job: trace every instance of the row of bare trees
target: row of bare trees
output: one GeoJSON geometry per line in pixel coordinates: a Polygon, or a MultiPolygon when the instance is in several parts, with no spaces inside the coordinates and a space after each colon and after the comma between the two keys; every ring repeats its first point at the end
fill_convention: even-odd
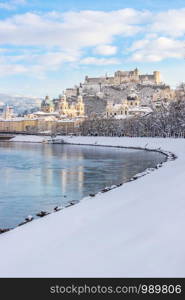
{"type": "Polygon", "coordinates": [[[170,103],[169,107],[162,106],[160,110],[156,111],[149,115],[142,117],[137,117],[124,119],[120,120],[110,119],[105,119],[95,118],[90,120],[86,120],[81,126],[81,135],[108,136],[120,136],[143,137],[147,136],[152,137],[185,137],[185,101],[181,99],[170,103]]]}

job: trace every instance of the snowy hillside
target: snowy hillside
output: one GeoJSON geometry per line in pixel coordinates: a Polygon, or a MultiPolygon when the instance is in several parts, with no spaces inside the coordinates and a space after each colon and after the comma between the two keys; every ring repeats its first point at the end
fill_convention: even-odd
{"type": "Polygon", "coordinates": [[[17,95],[9,95],[0,93],[0,102],[2,102],[4,104],[12,105],[14,108],[16,113],[23,113],[23,112],[28,110],[29,112],[32,108],[33,109],[36,107],[40,107],[41,99],[40,99],[36,97],[29,97],[17,95]]]}

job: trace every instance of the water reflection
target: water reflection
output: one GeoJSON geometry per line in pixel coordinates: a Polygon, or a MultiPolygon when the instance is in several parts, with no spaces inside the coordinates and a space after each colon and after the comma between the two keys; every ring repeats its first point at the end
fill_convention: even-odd
{"type": "Polygon", "coordinates": [[[0,175],[1,179],[0,184],[0,228],[14,226],[23,220],[27,215],[36,213],[40,210],[52,210],[54,206],[63,204],[68,201],[75,200],[79,200],[90,193],[95,193],[106,186],[126,181],[135,174],[142,171],[148,167],[152,167],[165,159],[162,154],[151,152],[110,148],[85,146],[65,145],[33,144],[0,142],[0,175]]]}

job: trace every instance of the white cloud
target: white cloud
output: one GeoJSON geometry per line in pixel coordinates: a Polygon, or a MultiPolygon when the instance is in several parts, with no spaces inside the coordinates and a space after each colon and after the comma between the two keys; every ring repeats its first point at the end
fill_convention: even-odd
{"type": "Polygon", "coordinates": [[[67,12],[62,14],[57,12],[53,12],[42,15],[34,13],[29,13],[17,15],[0,21],[0,44],[23,47],[28,47],[33,46],[43,50],[39,54],[32,50],[27,54],[10,55],[2,58],[4,64],[2,70],[5,70],[5,63],[7,63],[7,69],[10,70],[9,63],[16,64],[16,68],[13,65],[12,73],[17,67],[17,63],[26,67],[20,71],[25,72],[29,69],[28,73],[31,74],[38,70],[41,72],[48,70],[58,70],[61,66],[64,63],[97,64],[103,65],[108,64],[116,64],[117,60],[114,58],[109,59],[92,57],[83,58],[82,50],[89,47],[96,47],[100,55],[112,55],[116,53],[116,46],[109,45],[117,35],[128,36],[135,34],[141,30],[138,25],[146,20],[150,13],[137,11],[132,9],[124,9],[122,10],[110,12],[96,11],[67,12]]]}
{"type": "Polygon", "coordinates": [[[2,48],[0,48],[0,53],[3,53],[8,52],[8,49],[2,48]]]}
{"type": "Polygon", "coordinates": [[[163,60],[168,58],[183,59],[185,52],[185,43],[183,38],[185,35],[185,8],[175,10],[170,10],[158,13],[152,15],[151,20],[146,27],[145,37],[141,40],[139,40],[133,43],[129,50],[134,52],[130,58],[131,60],[136,61],[141,61],[155,62],[163,60]]]}
{"type": "Polygon", "coordinates": [[[71,51],[67,53],[63,52],[57,52],[35,53],[31,54],[25,51],[22,55],[10,55],[8,52],[8,55],[4,55],[4,53],[0,51],[0,75],[11,75],[23,73],[36,76],[34,77],[40,77],[44,76],[44,73],[48,71],[55,71],[61,68],[62,64],[67,63],[74,63],[79,61],[80,57],[80,52],[71,51]]]}
{"type": "Polygon", "coordinates": [[[0,2],[0,9],[10,10],[14,9],[14,5],[13,7],[11,3],[0,2]]]}
{"type": "Polygon", "coordinates": [[[17,6],[22,5],[24,5],[28,2],[25,0],[11,0],[4,2],[0,2],[0,9],[9,10],[13,10],[17,8],[17,6]]]}
{"type": "Polygon", "coordinates": [[[174,10],[170,10],[156,14],[153,18],[153,20],[151,26],[149,26],[149,30],[156,33],[160,34],[164,34],[168,36],[178,37],[183,36],[185,35],[185,8],[181,8],[183,9],[174,10]]]}
{"type": "MultiPolygon", "coordinates": [[[[2,69],[6,74],[11,72],[11,64],[13,75],[16,69],[18,73],[23,72],[31,74],[41,73],[43,74],[48,70],[57,70],[61,68],[62,64],[67,63],[77,65],[78,63],[82,64],[107,65],[121,63],[115,56],[118,52],[117,38],[119,41],[119,45],[128,45],[130,41],[130,37],[134,37],[135,41],[127,51],[123,49],[130,59],[134,61],[160,61],[167,58],[182,58],[184,53],[184,43],[181,38],[185,33],[185,9],[171,10],[165,12],[157,13],[132,9],[127,9],[117,10],[108,12],[102,11],[85,11],[60,13],[55,11],[43,14],[33,13],[17,14],[0,21],[0,46],[9,45],[13,48],[20,49],[15,53],[2,54],[4,50],[0,49],[2,69]],[[86,57],[86,50],[92,50],[94,57],[86,57]],[[30,50],[23,51],[24,47],[30,50]],[[138,35],[141,40],[136,40],[138,35]]],[[[23,0],[13,0],[6,2],[0,2],[9,5],[21,5],[27,2],[23,0]]]]}
{"type": "Polygon", "coordinates": [[[138,25],[146,20],[147,16],[147,12],[140,12],[130,9],[125,9],[123,10],[110,12],[92,11],[70,12],[62,14],[56,13],[41,15],[32,13],[28,13],[20,15],[16,15],[10,18],[0,21],[0,44],[23,45],[37,45],[48,47],[59,46],[63,48],[78,48],[98,46],[111,43],[114,37],[119,35],[126,36],[131,36],[142,30],[138,25]]]}
{"type": "Polygon", "coordinates": [[[100,45],[96,47],[94,51],[95,54],[106,55],[106,56],[113,55],[117,53],[117,48],[116,46],[106,45],[100,45]]]}
{"type": "Polygon", "coordinates": [[[28,72],[28,68],[24,66],[19,64],[15,64],[1,63],[1,60],[0,62],[0,76],[3,76],[14,75],[26,73],[28,72]]]}
{"type": "Polygon", "coordinates": [[[10,2],[11,2],[18,5],[20,4],[21,5],[25,5],[27,2],[27,0],[10,0],[10,2]]]}
{"type": "Polygon", "coordinates": [[[87,57],[83,59],[80,62],[80,64],[91,65],[91,64],[94,65],[111,65],[118,64],[120,63],[118,59],[114,58],[101,58],[91,57],[87,57]]]}
{"type": "Polygon", "coordinates": [[[171,39],[172,38],[162,37],[158,37],[160,38],[152,39],[146,39],[140,40],[135,42],[129,50],[129,51],[134,52],[131,57],[130,59],[134,61],[143,62],[141,61],[155,62],[160,61],[164,59],[170,58],[174,58],[178,59],[183,58],[184,55],[185,43],[184,41],[171,39]]]}

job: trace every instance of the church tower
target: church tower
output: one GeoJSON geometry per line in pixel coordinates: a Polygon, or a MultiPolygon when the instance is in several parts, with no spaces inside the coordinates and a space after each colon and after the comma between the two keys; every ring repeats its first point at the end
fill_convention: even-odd
{"type": "Polygon", "coordinates": [[[69,107],[67,100],[67,98],[65,94],[62,96],[60,96],[60,114],[66,116],[67,116],[69,107]]]}
{"type": "Polygon", "coordinates": [[[134,71],[134,75],[139,76],[139,72],[138,68],[135,68],[134,71]]]}
{"type": "Polygon", "coordinates": [[[82,95],[79,95],[77,99],[76,109],[78,117],[79,116],[83,116],[85,112],[84,104],[82,95]]]}
{"type": "Polygon", "coordinates": [[[3,118],[7,120],[11,119],[13,116],[13,107],[6,105],[6,106],[3,113],[3,118]]]}

